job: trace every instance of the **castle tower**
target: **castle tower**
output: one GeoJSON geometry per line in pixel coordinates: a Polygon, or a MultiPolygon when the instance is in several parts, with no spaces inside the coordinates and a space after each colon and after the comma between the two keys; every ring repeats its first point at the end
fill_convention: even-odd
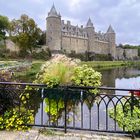
{"type": "Polygon", "coordinates": [[[47,27],[46,34],[46,44],[52,52],[56,53],[60,52],[61,48],[61,17],[59,13],[58,14],[55,8],[54,3],[53,5],[49,13],[48,12],[48,17],[46,19],[47,24],[46,27],[47,27]]]}
{"type": "Polygon", "coordinates": [[[86,28],[85,28],[87,33],[88,39],[88,46],[87,51],[90,52],[93,50],[94,42],[95,29],[92,22],[90,18],[89,17],[87,24],[86,23],[86,28]],[[91,50],[91,48],[92,48],[92,49],[91,50]]]}
{"type": "Polygon", "coordinates": [[[116,51],[116,46],[115,41],[116,43],[116,37],[115,32],[112,27],[111,25],[110,25],[106,33],[108,38],[109,44],[110,52],[109,52],[113,58],[114,59],[115,59],[116,51]]]}

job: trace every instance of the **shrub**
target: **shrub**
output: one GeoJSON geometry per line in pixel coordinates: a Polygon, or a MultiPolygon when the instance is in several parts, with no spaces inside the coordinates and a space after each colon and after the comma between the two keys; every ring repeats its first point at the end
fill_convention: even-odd
{"type": "MultiPolygon", "coordinates": [[[[56,61],[50,61],[43,66],[41,71],[38,73],[36,82],[35,80],[34,82],[37,83],[42,83],[47,84],[48,88],[51,88],[56,87],[60,85],[69,85],[86,86],[90,86],[99,87],[101,84],[101,74],[98,72],[97,72],[90,67],[89,67],[86,65],[79,66],[75,63],[74,63],[66,60],[62,62],[56,61]]],[[[64,109],[64,100],[61,99],[61,97],[57,99],[51,98],[50,99],[49,97],[45,99],[45,103],[48,105],[45,107],[45,112],[47,112],[50,116],[50,120],[54,123],[55,123],[64,109]],[[49,102],[51,102],[51,108],[49,105],[50,105],[49,102]]],[[[96,89],[90,91],[95,94],[99,91],[96,89]]],[[[62,92],[56,92],[59,94],[62,92]]]]}
{"type": "MultiPolygon", "coordinates": [[[[79,66],[75,67],[73,77],[72,76],[72,81],[73,85],[82,86],[89,86],[97,88],[98,87],[101,85],[101,74],[93,69],[94,68],[89,67],[86,65],[81,65],[83,66],[79,66]]],[[[90,91],[93,93],[96,94],[98,91],[99,90],[95,89],[90,91]]]]}
{"type": "Polygon", "coordinates": [[[124,99],[123,104],[124,105],[120,104],[119,103],[116,107],[116,111],[115,112],[115,108],[111,108],[109,111],[109,113],[110,117],[114,119],[118,123],[119,127],[123,129],[124,128],[126,129],[124,130],[131,132],[140,130],[140,106],[139,108],[140,101],[134,101],[133,106],[134,104],[133,108],[134,106],[133,110],[133,114],[131,111],[131,104],[125,100],[124,99]],[[124,107],[122,107],[123,105],[124,107]]]}
{"type": "Polygon", "coordinates": [[[28,94],[25,95],[21,97],[22,102],[20,102],[20,111],[18,107],[19,106],[14,106],[14,108],[10,108],[10,107],[6,110],[5,110],[3,114],[0,114],[0,130],[23,130],[30,129],[30,127],[25,125],[28,124],[29,124],[33,122],[34,118],[33,114],[34,112],[34,111],[30,109],[26,110],[26,106],[27,102],[26,99],[30,97],[29,96],[28,94]]]}
{"type": "Polygon", "coordinates": [[[42,70],[43,71],[39,73],[37,77],[38,80],[37,80],[34,82],[41,83],[47,84],[48,87],[53,87],[55,86],[69,84],[71,82],[71,78],[73,71],[73,67],[71,66],[67,66],[69,65],[64,63],[58,62],[60,63],[56,63],[48,64],[48,67],[47,68],[42,70]]]}
{"type": "Polygon", "coordinates": [[[36,79],[35,83],[42,83],[47,84],[48,87],[52,87],[62,85],[71,85],[84,86],[88,86],[99,87],[101,84],[101,74],[93,69],[92,67],[89,67],[86,65],[79,66],[75,63],[69,62],[69,61],[64,59],[65,60],[64,62],[59,62],[55,60],[56,61],[50,61],[45,64],[41,70],[37,75],[37,81],[36,79]]]}
{"type": "Polygon", "coordinates": [[[34,52],[31,54],[32,58],[39,59],[47,60],[50,59],[51,55],[51,53],[49,49],[45,50],[47,51],[41,50],[41,51],[37,53],[38,52],[34,52]]]}
{"type": "Polygon", "coordinates": [[[30,110],[23,110],[19,112],[17,109],[12,109],[14,110],[7,110],[2,117],[1,115],[0,118],[0,130],[24,130],[29,129],[29,127],[24,124],[28,124],[32,122],[33,122],[34,118],[33,117],[33,112],[30,110]]]}
{"type": "MultiPolygon", "coordinates": [[[[30,128],[24,124],[33,122],[33,111],[31,110],[26,110],[26,106],[27,102],[26,99],[29,99],[29,94],[26,94],[21,96],[20,93],[10,92],[11,88],[14,91],[20,88],[20,86],[13,85],[9,85],[7,88],[7,91],[5,88],[4,92],[0,92],[1,101],[0,108],[0,130],[5,130],[3,129],[10,130],[25,130],[30,128]],[[20,111],[17,109],[19,109],[18,107],[20,104],[20,111]],[[21,101],[18,100],[20,100],[19,97],[21,97],[21,101]]],[[[1,71],[0,73],[0,77],[3,77],[0,80],[3,81],[10,81],[12,80],[12,76],[10,72],[6,71],[1,71]]],[[[2,87],[1,90],[3,90],[2,87]]]]}

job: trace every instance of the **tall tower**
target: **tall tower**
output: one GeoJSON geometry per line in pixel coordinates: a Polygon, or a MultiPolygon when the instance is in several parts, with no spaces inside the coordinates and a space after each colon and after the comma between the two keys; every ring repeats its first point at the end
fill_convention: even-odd
{"type": "Polygon", "coordinates": [[[88,49],[87,47],[88,52],[92,52],[93,51],[94,41],[95,29],[92,22],[90,18],[89,17],[87,24],[86,25],[86,29],[85,27],[88,37],[88,49]]]}
{"type": "Polygon", "coordinates": [[[53,53],[57,53],[61,51],[61,18],[60,14],[58,14],[55,8],[54,3],[53,5],[49,13],[48,12],[48,17],[46,19],[46,24],[47,22],[46,28],[47,26],[46,35],[46,44],[53,53]]]}
{"type": "Polygon", "coordinates": [[[109,52],[113,58],[114,59],[115,59],[116,51],[116,43],[115,45],[116,40],[116,36],[115,32],[112,27],[111,25],[110,25],[106,33],[108,38],[109,44],[109,46],[110,50],[109,48],[110,52],[109,52]]]}

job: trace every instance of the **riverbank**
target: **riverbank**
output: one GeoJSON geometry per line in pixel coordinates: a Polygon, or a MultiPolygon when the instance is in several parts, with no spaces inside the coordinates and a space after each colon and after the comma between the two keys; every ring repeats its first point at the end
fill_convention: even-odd
{"type": "MultiPolygon", "coordinates": [[[[37,60],[30,62],[30,67],[26,67],[19,70],[21,71],[18,71],[13,69],[15,76],[14,74],[15,80],[18,79],[19,81],[26,82],[31,82],[35,80],[36,76],[36,75],[39,71],[41,67],[46,61],[42,60],[37,60]]],[[[94,69],[98,71],[101,70],[107,70],[119,67],[124,67],[137,66],[139,65],[140,67],[140,61],[89,61],[85,62],[84,61],[80,62],[81,65],[86,64],[89,66],[93,67],[94,69]]],[[[18,67],[17,63],[19,63],[18,61],[0,61],[1,66],[3,64],[4,64],[7,70],[7,67],[10,67],[11,69],[11,64],[13,68],[14,66],[18,67]]],[[[23,61],[22,63],[21,61],[20,64],[25,62],[23,61]]],[[[23,64],[22,66],[24,66],[23,64]]]]}
{"type": "MultiPolygon", "coordinates": [[[[42,133],[39,129],[32,129],[32,130],[24,132],[22,131],[15,131],[17,132],[9,131],[0,131],[0,139],[3,140],[131,140],[131,137],[126,136],[122,135],[110,134],[105,134],[103,133],[97,134],[89,132],[84,132],[78,131],[74,132],[69,132],[65,134],[65,133],[61,131],[57,131],[47,130],[42,133]]],[[[140,140],[138,137],[136,140],[140,140]]]]}
{"type": "Polygon", "coordinates": [[[117,67],[132,66],[136,66],[140,65],[140,61],[89,61],[85,62],[83,61],[79,64],[83,65],[81,64],[87,64],[87,65],[92,67],[95,68],[113,68],[117,67]]]}

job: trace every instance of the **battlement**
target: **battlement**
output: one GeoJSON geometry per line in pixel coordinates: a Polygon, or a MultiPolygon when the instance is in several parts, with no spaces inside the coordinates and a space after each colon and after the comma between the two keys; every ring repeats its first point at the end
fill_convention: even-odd
{"type": "MultiPolygon", "coordinates": [[[[64,20],[62,20],[61,23],[61,27],[62,35],[68,36],[71,37],[71,36],[81,38],[88,38],[88,33],[87,35],[86,26],[85,28],[82,24],[80,28],[77,24],[76,26],[70,24],[72,23],[69,21],[66,22],[66,24],[64,20]]],[[[94,35],[95,33],[95,39],[100,41],[104,41],[108,42],[109,41],[108,39],[108,35],[105,33],[101,33],[101,31],[97,32],[99,33],[95,32],[94,35]]]]}
{"type": "Polygon", "coordinates": [[[95,33],[95,36],[96,40],[103,41],[108,41],[106,42],[110,41],[108,39],[108,35],[105,33],[101,33],[101,31],[97,32],[99,33],[95,33]]]}
{"type": "Polygon", "coordinates": [[[84,29],[82,24],[81,27],[78,27],[78,24],[77,26],[71,25],[71,23],[72,22],[68,21],[67,22],[65,25],[64,20],[62,20],[61,25],[62,35],[73,36],[74,37],[87,38],[88,36],[87,35],[87,31],[86,33],[85,28],[84,29]]]}

